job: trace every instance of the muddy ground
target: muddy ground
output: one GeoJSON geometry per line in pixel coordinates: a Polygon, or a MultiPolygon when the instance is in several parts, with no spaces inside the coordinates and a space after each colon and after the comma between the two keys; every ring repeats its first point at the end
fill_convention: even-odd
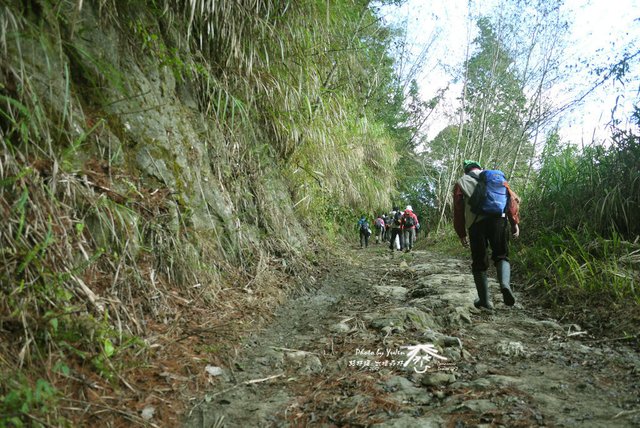
{"type": "Polygon", "coordinates": [[[637,349],[615,335],[597,338],[577,324],[552,319],[514,286],[517,302],[513,308],[503,305],[497,283],[492,282],[494,312],[474,309],[475,290],[467,261],[422,251],[392,253],[374,244],[365,250],[353,249],[313,291],[297,297],[279,309],[273,322],[247,339],[240,352],[223,367],[210,367],[211,389],[203,396],[195,397],[184,426],[197,427],[318,426],[442,427],[499,426],[640,427],[640,361],[637,349]]]}

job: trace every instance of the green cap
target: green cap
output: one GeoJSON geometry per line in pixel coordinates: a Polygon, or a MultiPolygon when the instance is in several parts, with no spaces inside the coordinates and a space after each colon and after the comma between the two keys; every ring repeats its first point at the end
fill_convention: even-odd
{"type": "Polygon", "coordinates": [[[483,169],[477,161],[470,160],[466,160],[463,162],[463,166],[465,173],[469,172],[472,168],[474,168],[483,169]]]}

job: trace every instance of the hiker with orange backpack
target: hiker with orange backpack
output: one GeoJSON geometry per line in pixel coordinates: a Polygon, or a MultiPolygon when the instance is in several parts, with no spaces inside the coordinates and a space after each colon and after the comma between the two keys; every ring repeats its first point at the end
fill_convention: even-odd
{"type": "Polygon", "coordinates": [[[505,305],[512,306],[516,303],[510,284],[511,273],[509,259],[509,226],[512,235],[517,238],[519,234],[519,198],[510,188],[502,172],[498,170],[483,170],[477,161],[465,160],[463,164],[464,174],[454,186],[454,227],[462,245],[471,249],[472,262],[471,266],[478,297],[473,303],[476,308],[492,309],[487,273],[489,259],[487,246],[491,247],[491,257],[496,267],[498,280],[505,305]]]}

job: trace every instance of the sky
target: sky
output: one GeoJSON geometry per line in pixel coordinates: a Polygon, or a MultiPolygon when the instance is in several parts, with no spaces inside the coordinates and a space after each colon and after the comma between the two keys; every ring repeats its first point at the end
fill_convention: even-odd
{"type": "MultiPolygon", "coordinates": [[[[434,137],[452,120],[447,118],[458,106],[462,83],[452,83],[453,78],[461,74],[468,39],[472,40],[478,31],[468,15],[488,14],[499,0],[407,0],[401,8],[391,7],[383,9],[383,15],[388,22],[407,21],[407,40],[415,53],[428,46],[428,54],[417,78],[423,99],[431,99],[440,88],[450,85],[447,97],[433,115],[426,132],[429,139],[434,137]]],[[[606,65],[620,55],[624,45],[640,50],[640,0],[565,0],[561,10],[570,21],[570,25],[562,36],[566,44],[562,67],[570,71],[563,83],[556,85],[551,96],[560,103],[570,101],[588,89],[597,77],[589,74],[585,64],[606,65]]],[[[625,87],[617,83],[608,82],[588,96],[580,107],[567,112],[560,117],[560,134],[564,141],[579,144],[593,140],[600,141],[610,135],[606,127],[617,98],[620,105],[619,110],[631,111],[632,102],[639,99],[640,70],[636,59],[636,67],[631,69],[637,79],[625,87]]]]}

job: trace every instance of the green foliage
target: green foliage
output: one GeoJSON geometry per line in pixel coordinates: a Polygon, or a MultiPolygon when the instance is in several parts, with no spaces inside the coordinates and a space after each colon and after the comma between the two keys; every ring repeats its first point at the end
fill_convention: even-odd
{"type": "Polygon", "coordinates": [[[552,301],[558,304],[569,304],[586,298],[599,300],[601,307],[617,302],[625,302],[636,305],[640,304],[640,277],[638,267],[640,263],[640,245],[624,241],[616,232],[608,240],[593,233],[584,227],[577,231],[567,228],[558,232],[549,232],[540,236],[534,241],[527,240],[527,244],[519,247],[518,254],[514,259],[524,272],[528,272],[527,282],[543,285],[552,301]]]}
{"type": "Polygon", "coordinates": [[[406,103],[406,110],[395,109],[401,114],[396,114],[396,119],[402,119],[402,123],[390,123],[394,130],[393,134],[395,138],[399,159],[396,165],[396,173],[398,194],[396,198],[399,206],[411,205],[418,217],[424,232],[427,230],[427,221],[434,225],[434,220],[437,216],[437,201],[436,190],[438,172],[433,163],[432,159],[436,158],[434,151],[429,149],[421,153],[416,152],[421,140],[423,126],[440,101],[445,91],[440,91],[437,96],[428,101],[421,100],[416,80],[410,82],[406,103]]]}
{"type": "Polygon", "coordinates": [[[64,46],[69,58],[72,62],[72,72],[76,73],[75,77],[81,81],[86,80],[89,86],[93,88],[102,86],[106,82],[110,88],[117,91],[122,94],[126,93],[123,81],[124,77],[121,71],[116,68],[115,65],[102,58],[97,57],[90,51],[83,46],[77,43],[64,41],[64,46]]]}
{"type": "Polygon", "coordinates": [[[615,138],[611,147],[596,146],[587,148],[581,153],[573,146],[562,147],[554,138],[548,144],[542,160],[542,166],[534,183],[524,197],[526,204],[524,211],[529,228],[543,234],[549,231],[558,231],[565,227],[576,229],[584,227],[606,237],[616,232],[626,239],[633,239],[640,234],[640,152],[640,138],[634,135],[625,134],[615,138]]]}
{"type": "Polygon", "coordinates": [[[204,64],[194,61],[190,55],[187,59],[183,59],[179,48],[167,46],[167,45],[159,31],[160,30],[144,24],[140,18],[130,22],[129,25],[133,32],[138,35],[142,45],[142,53],[157,58],[159,65],[168,67],[172,71],[175,78],[179,81],[189,80],[199,78],[208,78],[208,72],[204,64]]]}
{"type": "MultiPolygon", "coordinates": [[[[517,106],[516,114],[521,112],[526,100],[520,88],[520,83],[514,73],[510,68],[514,60],[512,54],[508,51],[488,18],[480,18],[477,23],[480,33],[475,42],[478,46],[478,52],[471,57],[467,65],[469,75],[468,86],[471,113],[477,112],[474,116],[480,117],[483,109],[489,106],[496,108],[489,114],[496,114],[504,118],[505,114],[512,112],[512,106],[517,106]]],[[[489,123],[493,128],[498,124],[489,123]]]]}
{"type": "Polygon", "coordinates": [[[430,233],[427,240],[419,239],[416,244],[416,248],[423,248],[427,250],[452,256],[465,259],[469,259],[469,249],[462,246],[458,237],[451,223],[443,225],[441,228],[430,233]]]}
{"type": "Polygon", "coordinates": [[[529,282],[543,284],[553,302],[567,304],[596,299],[599,307],[605,309],[627,305],[634,307],[640,304],[639,274],[640,266],[638,239],[640,233],[640,137],[631,129],[625,131],[613,127],[612,144],[607,147],[595,145],[580,151],[574,146],[563,146],[557,135],[552,135],[547,142],[536,179],[523,195],[523,244],[515,260],[530,274],[529,282]]]}
{"type": "Polygon", "coordinates": [[[40,424],[34,422],[34,416],[38,421],[37,416],[45,414],[56,405],[58,392],[50,383],[43,379],[37,379],[34,385],[29,385],[26,379],[14,374],[2,373],[2,388],[0,388],[0,427],[16,427],[37,426],[40,424]]]}
{"type": "Polygon", "coordinates": [[[437,206],[436,187],[438,184],[434,178],[438,175],[437,171],[429,161],[428,157],[424,154],[415,154],[403,156],[398,164],[398,199],[397,204],[402,210],[407,205],[411,205],[420,222],[422,234],[431,231],[437,218],[437,206]]]}
{"type": "MultiPolygon", "coordinates": [[[[523,165],[528,165],[528,158],[521,159],[522,145],[527,145],[524,118],[526,110],[527,99],[523,90],[524,84],[518,76],[514,64],[514,54],[508,50],[502,35],[497,33],[493,25],[488,18],[480,18],[477,23],[481,34],[475,42],[479,48],[478,52],[470,58],[467,64],[467,95],[466,112],[470,120],[465,125],[468,130],[468,141],[461,153],[462,158],[478,159],[482,165],[491,168],[501,169],[510,174],[511,164],[519,162],[523,165]]],[[[532,150],[526,150],[528,154],[532,150]]]]}

